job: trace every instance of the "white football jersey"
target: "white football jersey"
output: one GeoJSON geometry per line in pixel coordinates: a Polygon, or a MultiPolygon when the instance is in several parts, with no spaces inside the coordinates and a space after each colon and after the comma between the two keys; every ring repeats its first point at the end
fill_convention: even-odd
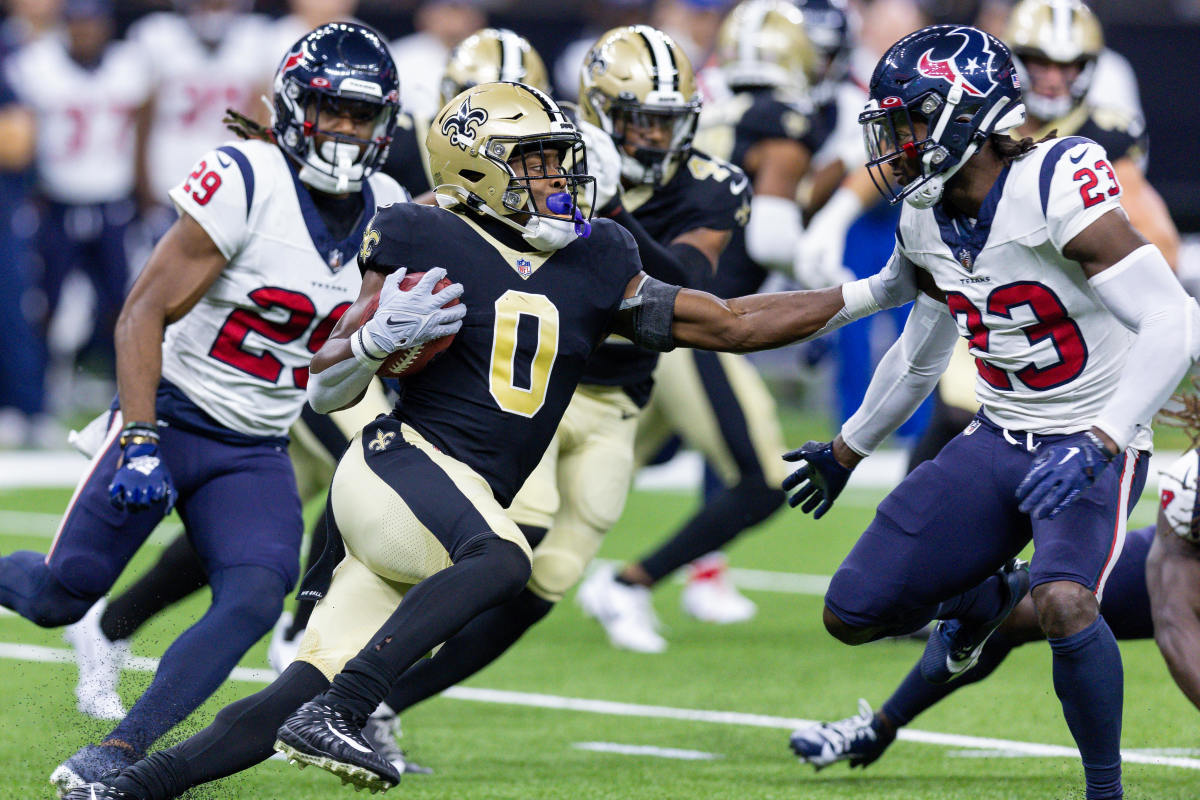
{"type": "Polygon", "coordinates": [[[163,377],[183,390],[190,399],[217,421],[234,431],[257,436],[284,436],[299,414],[305,400],[309,361],[327,338],[337,320],[358,295],[361,279],[356,260],[362,234],[376,207],[409,199],[392,178],[376,172],[364,184],[366,206],[361,219],[344,240],[334,240],[284,152],[271,143],[251,141],[228,144],[206,154],[169,194],[178,209],[200,224],[229,263],[208,291],[184,317],[167,328],[163,350],[163,377]]]}
{"type": "Polygon", "coordinates": [[[111,42],[95,69],[86,69],[69,56],[62,38],[56,35],[46,35],[30,43],[8,58],[7,78],[15,94],[36,113],[37,122],[37,173],[42,192],[59,202],[83,204],[111,201],[131,195],[134,175],[135,113],[148,97],[149,89],[145,65],[138,51],[125,42],[111,42]]]}
{"type": "MultiPolygon", "coordinates": [[[[1134,337],[1106,308],[1088,282],[1080,264],[1061,255],[1063,247],[1100,216],[1120,208],[1120,188],[1104,149],[1087,138],[1069,137],[1038,144],[1032,152],[1016,161],[989,195],[974,228],[958,225],[942,213],[940,206],[920,211],[905,204],[897,233],[899,253],[927,270],[944,293],[962,335],[967,339],[978,370],[976,395],[990,419],[1007,429],[1040,433],[1070,433],[1088,429],[1116,388],[1134,337]]],[[[1147,419],[1131,444],[1140,449],[1150,449],[1150,431],[1147,419]]]]}
{"type": "Polygon", "coordinates": [[[258,95],[271,90],[267,78],[284,54],[264,51],[263,43],[272,28],[268,19],[257,15],[242,15],[231,26],[218,46],[210,48],[198,37],[183,15],[163,12],[148,15],[129,28],[128,39],[141,49],[149,66],[155,93],[154,113],[147,151],[149,177],[154,197],[166,204],[169,191],[193,164],[196,154],[216,147],[231,136],[222,121],[228,107],[251,115],[260,111],[258,95]]]}

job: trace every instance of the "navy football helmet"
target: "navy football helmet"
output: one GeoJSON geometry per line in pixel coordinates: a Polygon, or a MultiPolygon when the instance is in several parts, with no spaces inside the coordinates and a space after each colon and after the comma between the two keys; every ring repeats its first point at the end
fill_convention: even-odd
{"type": "Polygon", "coordinates": [[[868,107],[859,115],[869,159],[867,166],[878,191],[893,205],[903,199],[916,208],[928,208],[940,200],[945,184],[993,133],[1007,132],[1026,120],[1018,79],[1009,49],[993,36],[971,26],[939,25],[923,28],[901,39],[884,54],[870,79],[868,107]]]}
{"type": "Polygon", "coordinates": [[[337,22],[320,26],[299,40],[286,54],[275,76],[271,127],[277,144],[300,166],[300,180],[321,191],[339,194],[359,190],[364,179],[385,163],[399,107],[399,85],[397,68],[381,35],[361,24],[337,22]],[[347,114],[356,122],[373,122],[371,136],[366,139],[316,128],[319,113],[347,114]]]}
{"type": "Polygon", "coordinates": [[[805,31],[821,58],[819,76],[810,93],[815,104],[823,105],[834,100],[837,86],[845,77],[848,71],[854,38],[846,0],[793,0],[794,4],[802,11],[805,31]]]}

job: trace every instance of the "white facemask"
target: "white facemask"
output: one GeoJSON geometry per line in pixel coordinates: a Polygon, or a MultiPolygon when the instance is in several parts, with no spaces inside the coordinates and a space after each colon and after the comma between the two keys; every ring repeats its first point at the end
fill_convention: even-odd
{"type": "Polygon", "coordinates": [[[524,228],[523,239],[539,251],[554,251],[564,248],[577,238],[574,221],[536,216],[531,218],[524,228]]]}
{"type": "Polygon", "coordinates": [[[330,140],[322,143],[318,151],[311,151],[306,164],[299,173],[301,181],[314,188],[328,193],[341,194],[360,191],[364,170],[362,164],[354,164],[360,153],[360,146],[353,143],[330,140]],[[326,168],[332,167],[332,175],[316,167],[314,161],[326,168]]]}

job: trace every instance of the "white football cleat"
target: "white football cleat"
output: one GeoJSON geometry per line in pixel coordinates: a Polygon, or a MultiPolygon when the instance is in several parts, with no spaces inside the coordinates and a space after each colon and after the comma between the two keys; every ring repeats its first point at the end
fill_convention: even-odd
{"type": "Polygon", "coordinates": [[[125,717],[126,711],[116,691],[121,668],[129,656],[130,648],[127,640],[115,642],[108,640],[100,630],[100,619],[107,605],[103,598],[94,604],[80,620],[64,630],[63,639],[72,646],[79,671],[79,678],[75,691],[78,711],[86,715],[103,720],[120,720],[125,717]]]}
{"type": "Polygon", "coordinates": [[[303,630],[297,632],[293,639],[287,638],[286,633],[291,626],[294,618],[292,613],[288,611],[282,611],[274,627],[268,649],[267,657],[270,667],[279,676],[295,660],[304,634],[303,630]]]}
{"type": "Polygon", "coordinates": [[[594,571],[581,585],[576,598],[584,613],[596,619],[604,627],[610,641],[617,648],[646,653],[661,653],[667,648],[667,642],[658,632],[660,625],[652,605],[650,588],[623,584],[615,579],[615,571],[610,567],[603,567],[594,571]]]}
{"type": "Polygon", "coordinates": [[[719,624],[728,624],[748,621],[756,615],[758,606],[739,592],[729,579],[726,560],[722,554],[717,553],[702,558],[693,563],[689,578],[681,596],[681,604],[684,612],[701,621],[719,624]]]}

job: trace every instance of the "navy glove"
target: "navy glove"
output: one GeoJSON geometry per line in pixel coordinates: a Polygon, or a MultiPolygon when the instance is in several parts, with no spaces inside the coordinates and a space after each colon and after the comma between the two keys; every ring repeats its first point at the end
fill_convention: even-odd
{"type": "Polygon", "coordinates": [[[115,508],[132,512],[142,511],[156,504],[165,503],[163,514],[169,513],[174,505],[177,494],[168,471],[159,454],[159,437],[155,428],[145,423],[132,423],[124,427],[120,442],[123,451],[114,477],[109,487],[110,501],[115,508]]]}
{"type": "Polygon", "coordinates": [[[1016,496],[1020,503],[1019,510],[1037,519],[1053,518],[1073,502],[1081,492],[1092,486],[1114,458],[1094,433],[1087,431],[1066,438],[1059,442],[1043,449],[1034,460],[1029,471],[1016,490],[1016,496]]]}
{"type": "Polygon", "coordinates": [[[783,455],[784,460],[804,462],[802,466],[783,480],[782,487],[787,492],[799,485],[800,489],[789,497],[788,503],[793,508],[802,503],[801,512],[810,513],[815,507],[814,519],[819,519],[827,512],[846,485],[852,471],[838,462],[833,453],[833,443],[810,441],[801,447],[783,455]]]}

